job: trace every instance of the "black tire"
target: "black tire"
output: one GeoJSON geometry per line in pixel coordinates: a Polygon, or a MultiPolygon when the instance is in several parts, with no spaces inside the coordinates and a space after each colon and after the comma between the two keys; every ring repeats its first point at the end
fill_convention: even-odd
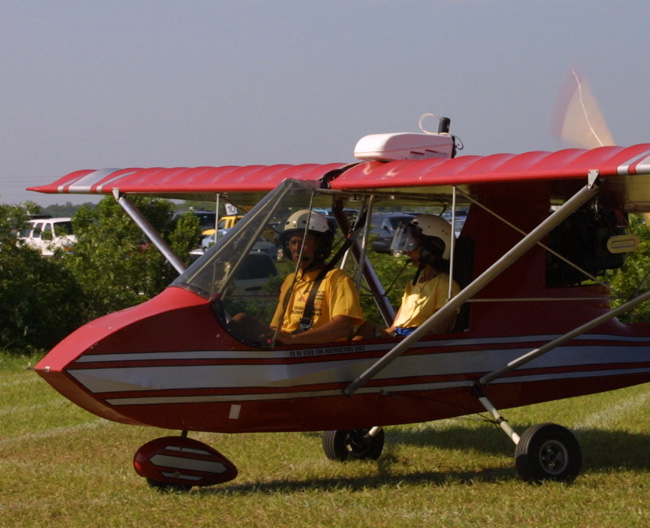
{"type": "Polygon", "coordinates": [[[190,491],[192,486],[179,484],[174,484],[166,483],[149,478],[146,478],[147,484],[153,489],[159,492],[164,493],[185,493],[190,491]]]}
{"type": "Polygon", "coordinates": [[[578,442],[573,434],[565,428],[556,424],[546,423],[531,427],[524,432],[516,448],[515,455],[516,468],[521,479],[530,482],[540,482],[545,480],[562,481],[570,482],[576,478],[580,471],[582,462],[581,450],[578,442]]]}
{"type": "Polygon", "coordinates": [[[364,428],[365,429],[345,430],[333,430],[323,432],[322,439],[322,444],[324,452],[328,459],[338,461],[346,461],[352,459],[360,460],[365,459],[376,460],[381,455],[384,444],[384,432],[381,428],[376,435],[371,437],[368,433],[370,429],[364,428]]]}

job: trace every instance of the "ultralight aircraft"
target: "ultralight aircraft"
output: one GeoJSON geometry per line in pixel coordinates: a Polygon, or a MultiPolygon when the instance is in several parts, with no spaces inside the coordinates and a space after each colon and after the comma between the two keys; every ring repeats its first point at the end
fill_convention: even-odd
{"type": "Polygon", "coordinates": [[[437,133],[376,134],[362,138],[355,148],[356,163],[223,167],[80,170],[33,190],[48,193],[112,194],[180,273],[178,278],[158,296],[142,304],[92,321],[68,336],[38,363],[35,370],[61,394],[90,412],[113,421],[182,431],[144,444],[134,456],[135,469],[154,487],[186,489],[225,482],[237,476],[236,466],[214,448],[187,436],[192,431],[227,433],[321,431],[324,453],[332,460],[378,458],[383,450],[385,426],[430,421],[486,411],[514,443],[517,473],[526,481],[572,481],[581,469],[581,450],[572,432],[553,423],[536,424],[519,435],[500,414],[501,409],[621,388],[650,381],[650,323],[624,324],[617,316],[650,299],[650,292],[637,295],[612,310],[610,287],[600,279],[604,271],[622,267],[626,254],[638,248],[638,239],[628,232],[627,214],[650,212],[650,144],[479,156],[455,156],[460,141],[449,132],[449,121],[443,118],[437,133]],[[370,217],[375,210],[434,211],[455,221],[456,211],[468,212],[459,235],[452,238],[451,274],[463,289],[408,337],[368,338],[292,347],[273,340],[260,342],[229,324],[234,314],[245,311],[268,323],[276,305],[280,276],[271,273],[247,287],[238,285],[238,270],[250,264],[254,242],[271,234],[293,210],[330,210],[338,225],[337,266],[349,269],[363,297],[374,301],[378,315],[388,327],[396,311],[367,254],[370,217]],[[134,194],[185,199],[213,197],[249,210],[239,223],[186,269],[128,198],[134,194]],[[457,311],[456,326],[450,331],[439,332],[439,322],[457,311]]]}

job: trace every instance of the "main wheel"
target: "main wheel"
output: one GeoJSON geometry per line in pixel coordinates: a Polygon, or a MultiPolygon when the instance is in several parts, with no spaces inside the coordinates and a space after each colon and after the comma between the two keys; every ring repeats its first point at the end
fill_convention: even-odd
{"type": "Polygon", "coordinates": [[[580,446],[574,435],[564,427],[549,422],[531,427],[524,432],[516,448],[515,455],[516,468],[522,480],[532,482],[540,482],[544,480],[565,481],[572,481],[580,472],[582,461],[580,446]]]}
{"type": "Polygon", "coordinates": [[[384,432],[381,428],[375,436],[370,436],[368,433],[370,429],[364,428],[365,429],[345,430],[333,430],[323,432],[322,439],[323,450],[329,460],[344,461],[351,459],[377,459],[381,454],[384,444],[384,432]]]}

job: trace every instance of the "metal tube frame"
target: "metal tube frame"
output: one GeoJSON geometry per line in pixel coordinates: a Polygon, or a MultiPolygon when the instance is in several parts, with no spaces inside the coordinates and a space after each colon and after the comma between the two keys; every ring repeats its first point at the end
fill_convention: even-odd
{"type": "MultiPolygon", "coordinates": [[[[390,326],[395,316],[395,312],[387,297],[386,293],[375,271],[364,252],[358,240],[354,240],[350,249],[355,258],[372,294],[383,320],[390,326]]],[[[346,235],[352,230],[346,215],[334,208],[333,213],[343,232],[346,235]]],[[[371,211],[368,211],[368,216],[370,216],[371,211]]]]}
{"type": "Polygon", "coordinates": [[[471,283],[413,332],[394,347],[356,379],[343,389],[343,394],[350,396],[363,386],[396,359],[433,329],[437,323],[454,314],[462,305],[514,263],[532,247],[575,211],[591,199],[599,191],[598,171],[589,171],[587,184],[552,214],[548,217],[471,283]]]}

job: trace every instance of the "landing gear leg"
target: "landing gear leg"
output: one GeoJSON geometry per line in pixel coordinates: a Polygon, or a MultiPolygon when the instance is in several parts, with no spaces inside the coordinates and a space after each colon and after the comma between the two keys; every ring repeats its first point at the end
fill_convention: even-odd
{"type": "Polygon", "coordinates": [[[501,428],[511,439],[516,446],[515,453],[515,465],[520,478],[525,481],[532,482],[541,482],[545,480],[564,481],[569,482],[574,480],[580,472],[582,461],[581,449],[574,435],[567,429],[559,425],[550,423],[540,424],[528,428],[520,437],[500,414],[478,387],[474,387],[474,392],[481,403],[501,428]]]}

